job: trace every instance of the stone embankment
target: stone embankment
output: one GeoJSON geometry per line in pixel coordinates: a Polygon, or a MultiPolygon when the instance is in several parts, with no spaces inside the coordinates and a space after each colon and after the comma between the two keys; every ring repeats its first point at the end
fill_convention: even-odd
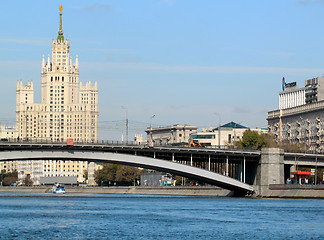
{"type": "MultiPolygon", "coordinates": [[[[83,187],[69,186],[65,186],[66,193],[73,194],[121,194],[156,195],[163,195],[186,196],[195,196],[218,197],[229,197],[233,195],[231,191],[215,187],[190,186],[186,187],[139,187],[141,186],[133,187],[134,186],[128,187],[83,187]]],[[[39,186],[29,187],[23,186],[25,187],[0,187],[0,192],[6,192],[29,193],[50,193],[51,190],[51,186],[39,186]]]]}
{"type": "MultiPolygon", "coordinates": [[[[158,195],[181,196],[211,197],[232,197],[234,192],[216,187],[192,186],[184,187],[180,186],[174,187],[143,187],[139,186],[121,187],[123,186],[115,187],[92,187],[70,186],[66,186],[66,190],[67,194],[123,194],[146,195],[158,195]]],[[[260,196],[253,195],[249,197],[278,198],[324,198],[324,185],[294,185],[279,184],[275,185],[270,185],[268,191],[264,192],[264,195],[260,196]]],[[[29,187],[23,186],[25,187],[0,187],[0,192],[32,193],[51,193],[51,186],[39,186],[29,187]]]]}
{"type": "Polygon", "coordinates": [[[320,184],[321,185],[309,185],[303,184],[305,185],[293,184],[270,184],[269,186],[269,190],[264,193],[262,197],[275,198],[324,198],[324,185],[320,184]]]}

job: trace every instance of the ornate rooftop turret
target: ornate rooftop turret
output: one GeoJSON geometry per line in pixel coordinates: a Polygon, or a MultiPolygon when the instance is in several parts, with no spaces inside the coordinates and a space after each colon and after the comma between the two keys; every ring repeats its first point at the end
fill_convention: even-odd
{"type": "Polygon", "coordinates": [[[62,27],[62,12],[63,8],[61,4],[59,8],[60,12],[60,25],[58,33],[57,41],[60,42],[64,42],[64,39],[62,27]]]}

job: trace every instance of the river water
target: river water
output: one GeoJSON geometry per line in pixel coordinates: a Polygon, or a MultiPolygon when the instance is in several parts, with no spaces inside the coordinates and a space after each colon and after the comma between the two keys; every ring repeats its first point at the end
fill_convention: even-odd
{"type": "Polygon", "coordinates": [[[255,199],[233,198],[196,198],[163,196],[107,195],[102,194],[90,195],[75,195],[67,194],[62,196],[47,194],[28,194],[0,193],[0,239],[150,239],[277,239],[324,239],[324,200],[282,199],[255,199]]]}

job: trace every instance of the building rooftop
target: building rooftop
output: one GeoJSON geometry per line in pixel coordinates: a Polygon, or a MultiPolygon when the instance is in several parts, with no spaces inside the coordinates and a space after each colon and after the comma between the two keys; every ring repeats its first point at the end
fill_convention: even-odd
{"type": "MultiPolygon", "coordinates": [[[[234,129],[232,128],[239,129],[246,129],[248,128],[244,126],[239,124],[232,121],[228,123],[223,125],[220,127],[221,129],[224,128],[230,128],[234,129]]],[[[218,128],[213,129],[216,130],[218,130],[218,128]]]]}
{"type": "Polygon", "coordinates": [[[190,129],[197,130],[197,127],[192,125],[182,124],[175,124],[175,125],[163,127],[153,128],[147,128],[146,132],[155,131],[174,130],[177,129],[190,129]]]}

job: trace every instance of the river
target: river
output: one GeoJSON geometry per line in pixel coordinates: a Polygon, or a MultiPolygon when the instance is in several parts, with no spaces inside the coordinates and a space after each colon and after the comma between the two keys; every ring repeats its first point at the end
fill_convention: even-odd
{"type": "Polygon", "coordinates": [[[197,240],[216,239],[324,239],[324,200],[286,199],[257,199],[235,198],[207,198],[131,195],[109,195],[105,194],[77,195],[68,194],[64,195],[8,193],[0,193],[0,239],[193,239],[197,240]]]}

